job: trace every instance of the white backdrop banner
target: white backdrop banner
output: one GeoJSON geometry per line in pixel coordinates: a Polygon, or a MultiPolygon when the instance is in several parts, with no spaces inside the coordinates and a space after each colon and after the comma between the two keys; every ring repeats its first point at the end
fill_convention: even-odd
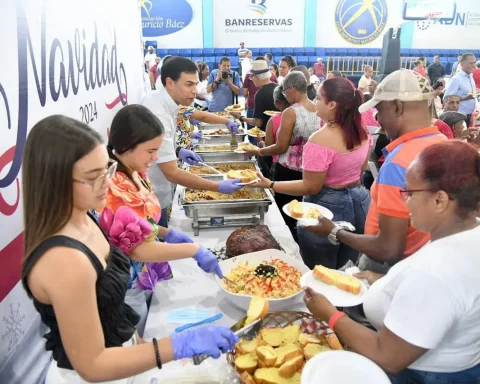
{"type": "Polygon", "coordinates": [[[158,48],[203,48],[203,21],[202,0],[139,0],[139,4],[141,8],[142,24],[143,34],[144,40],[156,40],[158,48]]]}
{"type": "Polygon", "coordinates": [[[226,48],[237,47],[240,42],[245,42],[246,47],[302,47],[304,43],[305,0],[297,0],[293,2],[289,0],[237,0],[233,1],[213,0],[214,48],[226,48]]]}
{"type": "Polygon", "coordinates": [[[412,40],[412,48],[431,48],[464,49],[480,49],[480,44],[479,40],[480,32],[480,2],[477,0],[457,0],[454,18],[449,20],[441,19],[437,22],[425,20],[419,21],[414,21],[414,30],[412,40]]]}
{"type": "MultiPolygon", "coordinates": [[[[21,186],[21,158],[27,134],[31,127],[41,119],[52,114],[63,114],[85,122],[97,130],[105,137],[112,118],[119,109],[128,103],[137,103],[142,101],[147,91],[144,80],[140,11],[136,2],[128,0],[117,0],[114,7],[108,0],[84,0],[77,2],[58,0],[3,0],[0,4],[0,29],[4,38],[0,40],[0,161],[0,311],[0,383],[35,383],[30,378],[33,361],[25,357],[33,350],[26,348],[17,348],[26,338],[32,326],[38,327],[38,317],[19,283],[21,264],[23,260],[21,186]],[[23,357],[18,356],[23,349],[23,357]]],[[[37,329],[29,342],[40,342],[41,334],[37,329]]]]}

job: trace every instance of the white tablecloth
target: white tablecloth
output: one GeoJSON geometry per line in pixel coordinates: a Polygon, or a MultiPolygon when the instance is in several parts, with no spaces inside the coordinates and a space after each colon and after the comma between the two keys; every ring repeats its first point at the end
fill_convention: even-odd
{"type": "MultiPolygon", "coordinates": [[[[170,261],[174,277],[172,280],[160,282],[156,285],[147,319],[144,335],[145,340],[150,340],[154,337],[160,338],[169,336],[180,324],[167,324],[167,315],[170,311],[193,306],[204,309],[210,309],[212,314],[223,313],[223,318],[213,323],[230,327],[246,315],[245,311],[235,306],[226,298],[222,296],[220,289],[212,276],[206,274],[198,267],[193,259],[170,261]]],[[[186,217],[182,209],[177,203],[181,187],[178,186],[174,201],[169,227],[183,232],[191,236],[194,241],[199,243],[206,247],[215,247],[219,241],[225,241],[235,228],[228,228],[202,229],[199,236],[193,237],[192,220],[186,217]]],[[[265,216],[265,223],[270,229],[273,235],[291,239],[291,234],[283,219],[277,206],[272,204],[265,216]]],[[[162,371],[153,370],[138,376],[134,384],[150,384],[150,378],[161,377],[162,373],[167,374],[169,369],[178,368],[178,363],[165,364],[162,371]]],[[[300,300],[296,305],[292,306],[289,310],[300,311],[308,310],[300,300]]]]}

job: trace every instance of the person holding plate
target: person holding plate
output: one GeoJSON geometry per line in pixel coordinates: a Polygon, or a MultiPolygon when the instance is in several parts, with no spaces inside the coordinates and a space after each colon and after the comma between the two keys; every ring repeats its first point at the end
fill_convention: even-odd
{"type": "MultiPolygon", "coordinates": [[[[412,227],[431,235],[431,241],[413,255],[397,263],[384,275],[367,270],[355,275],[359,278],[366,278],[371,285],[364,298],[363,306],[366,317],[376,330],[370,329],[356,322],[338,310],[322,295],[309,288],[305,289],[304,301],[316,319],[328,322],[330,327],[351,350],[367,357],[392,375],[392,382],[396,384],[409,383],[424,384],[445,383],[480,383],[480,329],[478,322],[480,315],[480,293],[478,281],[480,238],[480,219],[476,217],[480,201],[480,156],[476,148],[470,144],[455,140],[448,140],[426,147],[409,166],[406,173],[406,188],[399,191],[408,206],[412,227]]],[[[323,237],[330,232],[335,224],[323,217],[317,226],[308,228],[323,237]]]]}

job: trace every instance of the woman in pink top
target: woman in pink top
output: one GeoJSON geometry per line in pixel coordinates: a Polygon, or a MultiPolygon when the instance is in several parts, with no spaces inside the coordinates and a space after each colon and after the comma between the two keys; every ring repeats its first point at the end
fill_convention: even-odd
{"type": "Polygon", "coordinates": [[[424,77],[426,77],[425,63],[422,59],[421,57],[414,62],[415,68],[414,67],[413,71],[419,74],[424,77]]]}
{"type": "MultiPolygon", "coordinates": [[[[356,227],[356,233],[363,233],[366,217],[370,203],[370,194],[360,183],[361,175],[366,168],[370,146],[370,139],[365,126],[361,123],[361,116],[357,109],[363,102],[362,92],[357,90],[349,80],[342,78],[333,78],[324,82],[318,90],[316,106],[318,116],[327,122],[320,130],[311,135],[303,150],[303,179],[296,181],[272,182],[264,178],[253,187],[271,188],[277,193],[296,196],[303,195],[304,201],[321,205],[329,209],[334,215],[333,221],[348,221],[356,227]]],[[[311,268],[318,264],[337,269],[341,267],[349,260],[356,261],[359,253],[344,244],[334,245],[324,238],[320,238],[298,226],[298,235],[301,252],[305,264],[311,268]]]]}

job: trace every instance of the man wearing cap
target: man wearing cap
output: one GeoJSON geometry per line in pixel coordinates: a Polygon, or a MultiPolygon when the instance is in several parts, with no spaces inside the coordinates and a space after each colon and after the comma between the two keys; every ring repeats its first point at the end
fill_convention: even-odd
{"type": "MultiPolygon", "coordinates": [[[[271,77],[272,75],[265,60],[256,60],[252,62],[250,73],[250,79],[258,89],[254,98],[254,104],[253,117],[249,118],[245,118],[239,113],[231,113],[235,118],[239,119],[242,123],[246,123],[251,125],[256,126],[265,132],[268,121],[270,117],[263,112],[267,111],[276,110],[273,97],[273,91],[279,85],[272,82],[271,77]]],[[[272,158],[269,156],[259,158],[259,162],[264,176],[270,173],[272,158]]]]}
{"type": "Polygon", "coordinates": [[[388,138],[392,140],[383,150],[385,160],[371,189],[372,200],[366,220],[364,235],[355,234],[343,229],[338,229],[334,223],[322,218],[317,226],[306,228],[320,236],[332,238],[359,251],[361,255],[357,264],[360,270],[368,270],[378,273],[386,273],[393,264],[413,254],[430,240],[430,235],[419,231],[411,226],[407,206],[399,191],[406,188],[405,179],[406,170],[420,151],[428,146],[447,139],[430,122],[428,101],[434,99],[434,92],[426,79],[412,71],[401,69],[387,76],[379,85],[372,99],[362,105],[358,110],[362,113],[374,107],[378,110],[377,116],[380,126],[384,127],[388,138]]]}
{"type": "Polygon", "coordinates": [[[152,67],[156,64],[155,60],[157,56],[154,52],[154,48],[153,46],[149,46],[148,49],[148,51],[145,56],[144,60],[148,70],[150,71],[151,67],[152,67]]]}

